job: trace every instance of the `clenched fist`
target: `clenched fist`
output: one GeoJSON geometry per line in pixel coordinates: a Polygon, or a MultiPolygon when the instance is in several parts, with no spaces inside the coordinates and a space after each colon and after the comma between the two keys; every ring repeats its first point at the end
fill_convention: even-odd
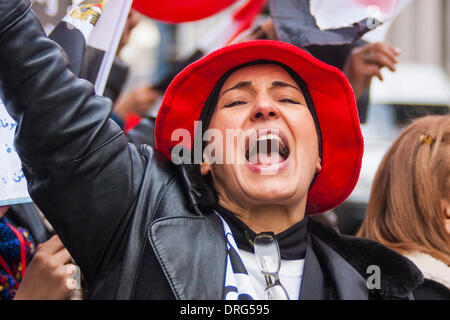
{"type": "Polygon", "coordinates": [[[76,272],[76,267],[72,262],[72,258],[60,240],[58,236],[53,236],[51,239],[37,246],[36,252],[30,263],[27,267],[25,275],[15,296],[15,300],[58,300],[77,299],[81,298],[80,291],[75,289],[73,283],[73,276],[76,272]]]}

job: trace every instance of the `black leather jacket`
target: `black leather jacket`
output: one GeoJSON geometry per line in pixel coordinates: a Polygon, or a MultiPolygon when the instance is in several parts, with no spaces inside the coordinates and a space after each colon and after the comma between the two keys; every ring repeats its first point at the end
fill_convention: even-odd
{"type": "MultiPolygon", "coordinates": [[[[16,134],[16,148],[22,160],[30,194],[35,202],[44,213],[83,272],[89,288],[88,297],[99,299],[223,299],[226,246],[221,223],[216,215],[192,211],[186,199],[186,187],[190,183],[179,175],[172,164],[150,147],[144,145],[137,148],[128,142],[122,131],[109,117],[111,110],[111,100],[96,96],[92,84],[75,77],[67,68],[67,60],[61,49],[53,42],[47,39],[30,9],[30,0],[0,0],[0,82],[4,100],[9,112],[18,122],[16,134]]],[[[329,228],[310,219],[308,230],[314,249],[307,253],[302,290],[302,299],[329,299],[406,298],[422,280],[421,272],[407,259],[372,241],[341,236],[329,228]],[[378,265],[381,269],[381,289],[368,291],[366,284],[368,265],[378,265]],[[318,286],[330,288],[327,295],[318,296],[314,288],[318,286]],[[314,277],[314,268],[323,268],[325,277],[314,277]]]]}

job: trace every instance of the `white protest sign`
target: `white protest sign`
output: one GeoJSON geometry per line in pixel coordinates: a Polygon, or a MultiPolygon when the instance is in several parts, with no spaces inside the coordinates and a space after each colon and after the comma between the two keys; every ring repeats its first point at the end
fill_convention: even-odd
{"type": "Polygon", "coordinates": [[[27,190],[27,183],[22,170],[21,163],[14,145],[14,134],[17,123],[9,116],[2,101],[0,99],[0,206],[33,202],[32,201],[27,190]]]}

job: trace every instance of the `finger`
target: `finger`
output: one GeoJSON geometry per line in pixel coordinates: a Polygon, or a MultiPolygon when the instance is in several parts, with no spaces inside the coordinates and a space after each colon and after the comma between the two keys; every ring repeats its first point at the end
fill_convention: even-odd
{"type": "Polygon", "coordinates": [[[70,277],[74,276],[77,272],[79,268],[78,266],[72,263],[68,263],[70,264],[64,265],[65,273],[68,277],[70,277]]]}
{"type": "Polygon", "coordinates": [[[397,55],[398,55],[395,50],[394,47],[390,46],[382,46],[380,50],[380,52],[384,54],[387,57],[394,63],[398,63],[397,55]]]}
{"type": "Polygon", "coordinates": [[[62,249],[55,253],[54,253],[53,257],[53,261],[57,264],[60,265],[64,265],[68,264],[72,262],[72,258],[70,254],[67,250],[66,248],[62,248],[62,249]]]}
{"type": "Polygon", "coordinates": [[[364,56],[364,61],[367,65],[367,63],[374,63],[383,64],[380,66],[388,66],[391,70],[395,69],[395,64],[399,62],[396,57],[397,53],[394,47],[384,43],[375,43],[363,46],[362,46],[358,52],[360,56],[364,56]]]}
{"type": "Polygon", "coordinates": [[[387,51],[389,51],[390,54],[395,57],[399,55],[402,51],[401,48],[387,44],[383,44],[383,49],[387,51]]]}
{"type": "Polygon", "coordinates": [[[374,76],[375,76],[381,81],[383,81],[384,80],[382,75],[381,72],[381,68],[377,65],[371,65],[366,68],[366,74],[371,77],[374,76]]]}
{"type": "Polygon", "coordinates": [[[388,44],[382,43],[376,43],[373,45],[373,49],[375,52],[379,52],[382,53],[394,63],[398,63],[398,61],[396,57],[398,54],[398,53],[394,47],[388,44]]]}
{"type": "Polygon", "coordinates": [[[64,266],[66,278],[66,287],[70,290],[75,290],[81,288],[80,277],[76,275],[78,274],[79,276],[79,267],[73,264],[69,264],[64,266]]]}
{"type": "Polygon", "coordinates": [[[382,75],[380,70],[379,70],[374,74],[380,81],[384,81],[384,79],[382,75]]]}
{"type": "Polygon", "coordinates": [[[383,52],[381,52],[377,51],[379,52],[374,52],[371,58],[371,59],[370,63],[374,63],[378,65],[381,69],[381,67],[385,67],[389,68],[392,72],[395,72],[396,71],[395,62],[394,62],[383,52]]]}
{"type": "Polygon", "coordinates": [[[0,217],[1,217],[8,211],[9,207],[10,206],[0,206],[0,217]]]}
{"type": "Polygon", "coordinates": [[[61,241],[59,237],[55,235],[48,240],[37,247],[37,250],[44,252],[48,254],[53,254],[61,250],[64,246],[61,241]]]}

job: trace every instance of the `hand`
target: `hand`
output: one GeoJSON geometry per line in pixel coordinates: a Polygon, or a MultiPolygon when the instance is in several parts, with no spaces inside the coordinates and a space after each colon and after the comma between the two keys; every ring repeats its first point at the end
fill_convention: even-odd
{"type": "Polygon", "coordinates": [[[10,207],[8,206],[0,206],[0,218],[3,217],[4,214],[8,211],[10,207]]]}
{"type": "Polygon", "coordinates": [[[133,30],[138,24],[140,20],[141,17],[139,13],[133,9],[131,9],[127,18],[125,26],[123,30],[121,38],[119,42],[117,51],[116,52],[116,56],[119,56],[121,51],[122,50],[124,46],[126,46],[129,41],[129,39],[133,30]]]}
{"type": "Polygon", "coordinates": [[[370,85],[372,77],[375,76],[383,82],[383,78],[380,71],[381,68],[386,67],[394,73],[396,69],[395,66],[398,62],[397,57],[401,50],[385,43],[373,43],[354,48],[350,53],[345,63],[343,70],[352,85],[356,99],[358,99],[370,85]]]}
{"type": "Polygon", "coordinates": [[[79,298],[79,291],[73,289],[72,281],[70,276],[74,274],[76,266],[72,263],[72,258],[60,240],[58,236],[53,236],[51,239],[37,246],[36,252],[27,268],[24,276],[14,299],[19,300],[62,300],[79,298]]]}
{"type": "Polygon", "coordinates": [[[150,87],[146,86],[131,91],[131,92],[120,98],[114,107],[114,114],[118,117],[123,121],[125,121],[129,113],[133,113],[141,117],[143,117],[147,115],[150,109],[155,102],[160,96],[160,92],[155,90],[150,87]]]}
{"type": "Polygon", "coordinates": [[[273,23],[271,19],[268,19],[261,27],[265,34],[268,40],[278,40],[273,23]]]}
{"type": "Polygon", "coordinates": [[[272,20],[268,18],[265,23],[251,30],[245,31],[238,35],[232,42],[233,43],[238,43],[243,42],[260,39],[274,40],[278,40],[272,20]]]}

